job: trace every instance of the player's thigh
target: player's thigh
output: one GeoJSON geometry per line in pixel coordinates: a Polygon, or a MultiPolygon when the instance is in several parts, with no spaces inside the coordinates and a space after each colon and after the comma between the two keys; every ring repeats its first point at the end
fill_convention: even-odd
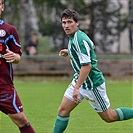
{"type": "Polygon", "coordinates": [[[63,116],[67,116],[71,114],[69,113],[78,105],[73,101],[69,100],[68,98],[64,96],[62,100],[61,104],[58,110],[58,113],[63,116]]]}
{"type": "Polygon", "coordinates": [[[67,89],[64,94],[64,97],[63,98],[60,106],[58,112],[60,115],[69,115],[70,113],[78,104],[75,103],[73,99],[73,93],[74,89],[73,86],[70,85],[67,89]]]}

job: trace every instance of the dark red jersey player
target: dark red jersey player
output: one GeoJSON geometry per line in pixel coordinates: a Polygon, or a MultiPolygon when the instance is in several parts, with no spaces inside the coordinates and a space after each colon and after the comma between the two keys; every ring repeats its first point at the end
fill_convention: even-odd
{"type": "Polygon", "coordinates": [[[4,54],[6,53],[6,49],[8,49],[13,52],[20,55],[20,57],[22,53],[21,50],[20,42],[18,36],[18,35],[15,28],[12,26],[8,24],[1,20],[0,21],[0,56],[1,54],[0,63],[1,61],[0,70],[0,88],[1,88],[6,85],[14,86],[13,85],[13,73],[12,64],[9,62],[8,64],[4,58],[4,54]]]}
{"type": "MultiPolygon", "coordinates": [[[[6,23],[2,20],[0,20],[0,111],[1,111],[9,116],[13,122],[17,125],[21,133],[35,133],[34,129],[33,129],[25,115],[23,111],[23,107],[19,97],[14,87],[13,80],[13,72],[12,63],[19,63],[22,54],[20,42],[17,31],[16,31],[15,27],[6,23]]],[[[0,0],[0,17],[1,15],[1,14],[4,10],[4,0],[0,0]]]]}

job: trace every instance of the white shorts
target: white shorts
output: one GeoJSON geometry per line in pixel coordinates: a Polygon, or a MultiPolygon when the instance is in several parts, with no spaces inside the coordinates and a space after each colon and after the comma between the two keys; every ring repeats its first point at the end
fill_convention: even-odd
{"type": "MultiPolygon", "coordinates": [[[[88,102],[93,108],[96,112],[103,112],[107,110],[110,107],[110,103],[108,97],[106,93],[106,87],[104,82],[103,84],[92,90],[89,90],[83,89],[81,86],[79,92],[79,97],[82,101],[85,98],[88,102]]],[[[69,85],[69,86],[65,92],[64,95],[66,97],[72,101],[74,101],[73,97],[73,93],[74,89],[73,85],[69,85]]]]}

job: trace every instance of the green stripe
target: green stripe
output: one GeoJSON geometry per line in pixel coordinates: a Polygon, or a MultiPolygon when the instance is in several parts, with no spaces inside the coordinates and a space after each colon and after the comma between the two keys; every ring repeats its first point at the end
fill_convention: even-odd
{"type": "Polygon", "coordinates": [[[58,120],[63,121],[68,121],[69,120],[69,116],[59,116],[58,114],[57,118],[58,120]]]}
{"type": "Polygon", "coordinates": [[[122,111],[119,107],[117,110],[116,108],[116,112],[119,118],[119,120],[124,120],[124,116],[122,111]]]}
{"type": "Polygon", "coordinates": [[[100,105],[102,110],[105,111],[107,110],[107,108],[104,102],[104,101],[99,93],[97,89],[94,89],[93,91],[96,98],[100,105]]]}

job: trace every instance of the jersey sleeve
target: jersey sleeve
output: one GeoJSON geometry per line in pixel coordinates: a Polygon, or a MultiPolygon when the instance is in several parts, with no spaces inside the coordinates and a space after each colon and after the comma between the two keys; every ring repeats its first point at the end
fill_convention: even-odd
{"type": "Polygon", "coordinates": [[[22,54],[20,42],[18,34],[15,27],[12,26],[10,37],[9,41],[7,43],[9,44],[7,44],[10,50],[14,52],[15,53],[19,54],[21,57],[22,54]]]}
{"type": "Polygon", "coordinates": [[[90,64],[91,62],[90,54],[91,50],[88,40],[87,40],[83,37],[81,37],[78,41],[78,45],[79,49],[78,47],[78,53],[81,66],[84,65],[90,64]]]}

